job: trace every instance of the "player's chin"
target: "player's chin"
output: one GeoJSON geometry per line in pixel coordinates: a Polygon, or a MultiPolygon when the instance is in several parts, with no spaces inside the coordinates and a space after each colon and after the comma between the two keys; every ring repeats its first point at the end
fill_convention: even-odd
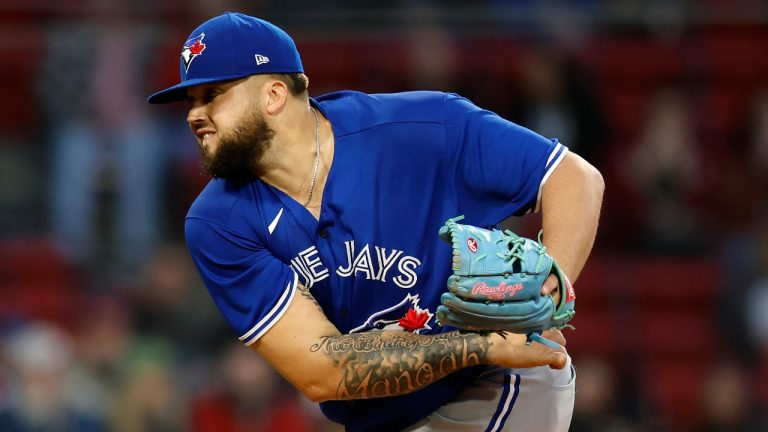
{"type": "Polygon", "coordinates": [[[199,147],[200,153],[205,159],[213,159],[215,155],[216,146],[210,141],[212,140],[208,140],[199,143],[199,147]]]}

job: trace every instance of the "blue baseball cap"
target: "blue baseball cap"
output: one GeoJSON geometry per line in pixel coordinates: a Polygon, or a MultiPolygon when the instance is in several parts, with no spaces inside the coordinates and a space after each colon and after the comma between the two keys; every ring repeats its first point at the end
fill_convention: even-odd
{"type": "Polygon", "coordinates": [[[153,94],[147,98],[148,103],[159,104],[180,101],[186,99],[186,88],[197,85],[237,79],[257,74],[282,73],[303,73],[303,66],[298,51],[292,38],[283,30],[264,20],[239,13],[228,12],[205,22],[192,32],[181,50],[180,67],[181,82],[173,86],[153,94]]]}

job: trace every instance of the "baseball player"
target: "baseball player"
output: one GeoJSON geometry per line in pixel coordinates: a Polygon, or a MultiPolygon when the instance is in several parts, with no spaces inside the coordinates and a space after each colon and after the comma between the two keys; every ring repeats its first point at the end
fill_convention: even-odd
{"type": "MultiPolygon", "coordinates": [[[[189,210],[185,225],[188,248],[217,307],[244,344],[253,348],[310,400],[320,402],[323,414],[352,431],[567,431],[573,407],[575,375],[558,329],[545,330],[542,336],[557,343],[550,345],[528,341],[525,335],[494,332],[466,332],[438,324],[435,313],[451,272],[451,249],[437,234],[444,221],[458,215],[475,226],[493,227],[509,216],[542,210],[546,247],[574,282],[592,248],[602,196],[603,180],[595,169],[564,146],[503,119],[454,94],[427,92],[376,95],[345,91],[309,98],[308,81],[294,42],[283,30],[263,20],[237,13],[226,13],[202,24],[189,35],[181,50],[181,83],[149,96],[150,104],[188,100],[188,122],[199,143],[204,167],[213,177],[189,210]]],[[[541,288],[541,296],[560,297],[558,280],[551,276],[541,288]]]]}

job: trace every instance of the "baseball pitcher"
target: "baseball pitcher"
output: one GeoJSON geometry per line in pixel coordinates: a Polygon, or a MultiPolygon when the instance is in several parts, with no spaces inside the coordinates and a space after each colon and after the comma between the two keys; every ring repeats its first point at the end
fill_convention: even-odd
{"type": "Polygon", "coordinates": [[[253,348],[310,400],[319,402],[325,415],[352,431],[567,431],[573,409],[575,376],[561,331],[575,314],[575,283],[594,242],[604,183],[596,169],[555,139],[550,140],[481,108],[455,94],[421,91],[396,94],[371,94],[343,91],[312,98],[297,47],[283,30],[259,18],[228,12],[203,23],[181,44],[180,83],[150,96],[149,103],[188,101],[187,121],[200,147],[203,165],[213,178],[191,207],[184,223],[189,250],[216,306],[243,344],[253,348]],[[542,211],[542,234],[535,241],[496,228],[506,217],[542,211]]]}

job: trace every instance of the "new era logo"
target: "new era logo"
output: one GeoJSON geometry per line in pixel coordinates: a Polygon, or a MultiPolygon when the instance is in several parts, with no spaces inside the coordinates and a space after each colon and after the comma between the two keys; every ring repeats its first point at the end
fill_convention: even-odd
{"type": "Polygon", "coordinates": [[[265,56],[257,54],[256,53],[255,58],[257,65],[265,64],[269,62],[269,58],[265,56]]]}

